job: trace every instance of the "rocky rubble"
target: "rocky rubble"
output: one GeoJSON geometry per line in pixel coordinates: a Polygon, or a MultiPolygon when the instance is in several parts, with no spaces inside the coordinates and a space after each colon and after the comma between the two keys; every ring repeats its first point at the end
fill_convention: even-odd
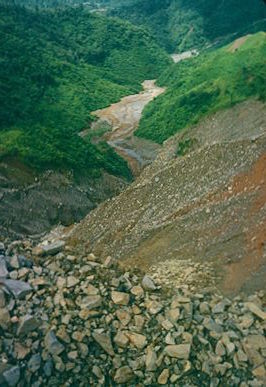
{"type": "Polygon", "coordinates": [[[188,285],[191,291],[193,291],[207,287],[214,287],[220,277],[216,274],[211,266],[208,262],[203,263],[195,262],[189,259],[184,260],[174,259],[163,261],[151,266],[148,270],[148,274],[152,278],[165,287],[171,288],[174,284],[178,284],[179,286],[188,285]]]}
{"type": "Polygon", "coordinates": [[[157,280],[137,271],[125,272],[110,256],[101,261],[89,251],[77,254],[75,250],[61,242],[59,252],[51,248],[52,255],[43,256],[42,249],[33,249],[29,242],[22,242],[6,247],[0,243],[0,386],[104,386],[118,385],[141,386],[163,385],[174,386],[265,386],[265,362],[266,354],[264,294],[260,292],[252,296],[229,299],[205,290],[192,292],[190,287],[186,286],[166,291],[157,280]]]}
{"type": "Polygon", "coordinates": [[[240,291],[253,292],[265,287],[265,277],[266,257],[265,253],[266,215],[265,199],[266,195],[266,111],[264,103],[250,100],[206,117],[194,126],[179,132],[165,143],[155,161],[142,172],[135,182],[118,196],[103,203],[93,211],[73,229],[72,240],[77,246],[88,242],[95,254],[101,256],[109,255],[122,261],[130,268],[136,266],[146,272],[152,267],[161,272],[157,278],[165,277],[169,283],[171,278],[165,272],[171,266],[172,285],[193,282],[210,282],[214,271],[215,285],[229,294],[236,294],[240,291]],[[193,268],[198,264],[206,269],[207,278],[197,279],[197,270],[193,268]],[[178,271],[178,265],[187,266],[188,272],[193,269],[186,279],[182,279],[184,271],[178,271]]]}

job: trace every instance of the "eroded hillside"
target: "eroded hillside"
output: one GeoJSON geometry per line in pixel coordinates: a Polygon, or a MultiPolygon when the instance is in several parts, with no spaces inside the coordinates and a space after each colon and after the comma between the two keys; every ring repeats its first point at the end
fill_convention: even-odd
{"type": "MultiPolygon", "coordinates": [[[[103,256],[110,255],[124,261],[126,265],[135,266],[148,270],[151,266],[163,270],[161,263],[171,271],[178,270],[175,263],[180,260],[208,264],[221,279],[215,283],[226,292],[234,292],[244,288],[248,290],[263,286],[265,262],[265,223],[266,219],[265,206],[266,132],[265,107],[263,103],[251,100],[240,104],[231,109],[219,112],[205,119],[195,127],[174,137],[166,143],[162,152],[154,163],[143,172],[139,179],[120,195],[101,205],[94,211],[77,227],[72,236],[72,243],[81,245],[85,243],[98,254],[103,256]]],[[[183,279],[174,278],[177,284],[183,279]]]]}

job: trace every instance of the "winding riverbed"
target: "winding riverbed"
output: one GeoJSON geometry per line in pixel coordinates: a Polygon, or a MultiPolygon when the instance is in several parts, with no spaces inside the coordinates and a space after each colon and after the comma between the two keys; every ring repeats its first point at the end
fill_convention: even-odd
{"type": "MultiPolygon", "coordinates": [[[[99,119],[93,123],[90,130],[95,130],[107,125],[112,128],[101,137],[121,156],[127,161],[132,171],[135,176],[139,175],[142,169],[153,161],[157,156],[160,146],[154,142],[139,138],[134,136],[134,132],[138,127],[143,111],[146,105],[165,91],[165,89],[156,85],[156,80],[147,80],[142,83],[143,91],[138,94],[127,96],[123,98],[117,103],[110,105],[109,107],[91,112],[99,119]]],[[[176,64],[181,61],[199,55],[197,49],[179,54],[170,55],[176,64]]],[[[80,134],[85,136],[87,131],[80,134]]]]}
{"type": "Polygon", "coordinates": [[[107,123],[112,130],[108,132],[102,137],[116,150],[116,152],[126,159],[134,175],[138,175],[145,166],[154,160],[161,146],[150,141],[134,137],[134,132],[138,127],[144,107],[151,101],[165,91],[165,89],[157,86],[154,80],[147,80],[142,83],[143,91],[138,94],[127,96],[120,101],[106,108],[95,111],[92,114],[98,117],[97,126],[93,125],[91,129],[93,129],[107,123]]]}

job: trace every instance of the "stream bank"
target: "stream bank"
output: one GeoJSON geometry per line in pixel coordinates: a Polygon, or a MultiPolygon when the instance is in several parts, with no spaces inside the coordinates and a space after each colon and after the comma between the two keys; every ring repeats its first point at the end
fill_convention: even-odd
{"type": "MultiPolygon", "coordinates": [[[[127,96],[117,103],[113,104],[107,108],[95,111],[91,113],[99,119],[91,126],[90,135],[93,135],[93,131],[97,131],[102,126],[108,125],[110,129],[102,137],[115,151],[127,161],[132,171],[134,176],[138,176],[145,166],[154,161],[161,147],[161,146],[151,141],[135,137],[134,132],[138,126],[144,109],[146,105],[165,91],[165,89],[156,85],[154,80],[147,80],[142,83],[143,91],[138,94],[127,96]]],[[[80,135],[88,135],[87,131],[80,135]]]]}

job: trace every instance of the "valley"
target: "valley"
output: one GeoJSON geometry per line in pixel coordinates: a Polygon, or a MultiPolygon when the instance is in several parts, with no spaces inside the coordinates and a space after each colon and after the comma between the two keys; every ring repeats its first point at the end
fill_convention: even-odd
{"type": "Polygon", "coordinates": [[[155,0],[0,0],[0,387],[7,387],[135,387],[149,386],[186,387],[264,387],[266,383],[266,108],[266,12],[265,1],[155,0]]]}
{"type": "Polygon", "coordinates": [[[152,162],[156,158],[159,148],[157,144],[147,140],[138,139],[134,136],[134,132],[137,128],[142,115],[142,112],[145,106],[155,98],[164,92],[165,89],[156,85],[154,80],[147,80],[142,83],[143,89],[142,93],[125,97],[119,102],[110,106],[110,107],[92,112],[92,115],[96,116],[98,120],[92,127],[90,136],[93,136],[93,131],[95,127],[99,127],[107,123],[111,128],[111,130],[104,134],[102,138],[107,141],[108,144],[113,147],[115,151],[127,161],[134,175],[137,176],[145,166],[152,162]]]}

